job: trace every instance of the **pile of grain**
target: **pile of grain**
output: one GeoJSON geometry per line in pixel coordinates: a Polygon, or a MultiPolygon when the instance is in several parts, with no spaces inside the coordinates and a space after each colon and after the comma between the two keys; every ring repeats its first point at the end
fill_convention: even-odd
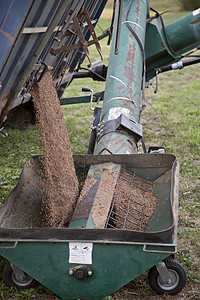
{"type": "Polygon", "coordinates": [[[146,226],[156,207],[157,199],[153,195],[153,183],[149,181],[144,180],[131,174],[124,170],[121,170],[120,176],[118,182],[115,192],[114,201],[113,211],[111,215],[111,222],[114,227],[122,229],[127,229],[139,231],[143,231],[146,226]]]}
{"type": "MultiPolygon", "coordinates": [[[[106,223],[107,218],[111,204],[114,195],[116,184],[117,184],[118,174],[117,172],[112,170],[110,166],[110,169],[105,169],[104,168],[102,177],[100,183],[91,212],[93,222],[95,226],[95,228],[104,228],[106,223]]],[[[112,165],[114,164],[109,164],[112,165]]]]}
{"type": "Polygon", "coordinates": [[[43,199],[43,206],[45,209],[45,218],[43,226],[58,226],[68,221],[73,213],[78,195],[78,181],[76,175],[72,156],[71,147],[66,128],[64,119],[57,94],[51,75],[48,71],[40,82],[35,84],[31,92],[33,99],[37,122],[44,156],[43,159],[43,171],[47,179],[45,185],[41,188],[45,189],[46,199],[43,199]]]}

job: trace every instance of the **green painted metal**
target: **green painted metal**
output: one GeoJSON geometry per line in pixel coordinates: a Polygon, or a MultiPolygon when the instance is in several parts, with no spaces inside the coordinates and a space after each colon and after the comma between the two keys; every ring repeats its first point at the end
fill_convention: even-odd
{"type": "MultiPolygon", "coordinates": [[[[117,23],[119,6],[117,11],[114,26],[113,36],[112,40],[109,63],[106,82],[102,115],[102,121],[106,122],[106,121],[117,118],[122,114],[137,122],[139,121],[140,100],[143,66],[143,56],[139,44],[133,35],[127,27],[126,22],[130,25],[138,36],[144,46],[147,13],[148,5],[145,1],[133,1],[126,21],[126,13],[129,2],[128,0],[123,0],[123,7],[118,55],[115,55],[115,44],[117,33],[117,23]]],[[[128,154],[135,153],[136,149],[134,137],[124,132],[112,132],[114,133],[109,133],[102,137],[98,143],[95,153],[99,153],[105,148],[109,150],[112,153],[128,154]]]]}
{"type": "MultiPolygon", "coordinates": [[[[132,1],[128,15],[127,12],[130,2],[127,0],[123,0],[123,8],[121,24],[121,28],[117,27],[118,16],[120,7],[118,6],[114,25],[114,29],[111,47],[110,57],[105,90],[102,117],[102,122],[118,118],[122,113],[137,122],[139,122],[140,100],[143,66],[143,56],[138,42],[130,31],[126,26],[127,22],[133,26],[133,29],[140,39],[142,44],[144,45],[147,12],[148,6],[145,1],[132,1]],[[118,54],[115,56],[115,47],[117,35],[117,30],[120,30],[120,37],[118,54]],[[128,20],[125,19],[127,15],[128,20]]],[[[103,153],[106,151],[110,154],[116,153],[119,154],[128,154],[135,153],[136,149],[136,143],[133,137],[125,132],[121,131],[116,131],[111,133],[108,133],[100,139],[96,148],[95,153],[103,153]]],[[[90,197],[86,197],[81,203],[80,208],[80,212],[75,212],[74,221],[70,222],[70,227],[80,227],[95,228],[91,214],[86,218],[82,218],[81,209],[88,208],[87,203],[91,201],[91,210],[92,208],[91,194],[90,197]]],[[[91,166],[87,176],[86,181],[92,178],[97,179],[94,170],[94,166],[91,166]]],[[[103,171],[100,171],[98,181],[102,177],[103,171]]],[[[121,166],[117,164],[118,174],[121,166]]],[[[99,169],[103,170],[104,166],[99,165],[99,169]]],[[[95,200],[95,196],[94,194],[93,204],[95,200]]]]}
{"type": "Polygon", "coordinates": [[[200,45],[200,22],[198,18],[200,17],[200,9],[195,12],[193,12],[190,14],[166,26],[166,32],[171,46],[172,46],[173,50],[179,53],[180,54],[182,54],[189,51],[199,45],[200,45]]]}
{"type": "MultiPolygon", "coordinates": [[[[97,156],[93,155],[78,155],[74,156],[76,171],[78,176],[85,174],[89,171],[88,176],[92,181],[92,188],[95,187],[94,192],[92,197],[96,198],[96,193],[99,188],[105,170],[111,171],[119,173],[120,164],[126,167],[128,171],[145,180],[149,180],[154,182],[154,192],[155,196],[158,200],[155,215],[146,231],[149,232],[166,230],[173,226],[173,215],[171,207],[173,200],[171,197],[173,185],[174,167],[176,164],[175,156],[166,154],[156,155],[150,154],[136,155],[118,155],[114,156],[102,155],[97,156]],[[161,218],[162,214],[165,216],[161,218]]],[[[9,195],[0,211],[0,228],[31,228],[40,227],[43,222],[43,215],[41,215],[42,200],[45,196],[45,192],[42,188],[45,179],[41,163],[42,156],[36,156],[29,159],[24,166],[17,185],[9,195]]],[[[73,216],[69,228],[94,228],[92,221],[91,212],[93,205],[91,194],[85,194],[85,199],[78,201],[75,212],[75,217],[73,216]]]]}
{"type": "MultiPolygon", "coordinates": [[[[109,241],[104,238],[84,241],[84,229],[80,230],[79,238],[74,242],[73,235],[66,237],[64,232],[65,239],[60,240],[56,237],[52,238],[49,234],[45,235],[45,239],[42,240],[36,228],[35,235],[26,240],[22,238],[14,236],[10,239],[9,235],[6,240],[0,241],[0,254],[20,268],[63,299],[101,299],[109,295],[131,280],[135,278],[151,267],[169,256],[170,252],[172,253],[176,251],[176,243],[173,242],[169,244],[159,243],[155,244],[144,242],[119,242],[109,241]],[[69,262],[69,242],[76,243],[74,244],[88,242],[93,243],[93,249],[91,253],[92,263],[88,263],[85,259],[83,262],[69,262]],[[77,267],[86,268],[92,271],[92,275],[83,280],[77,279],[74,275],[70,275],[69,271],[77,267]],[[155,250],[157,253],[150,253],[155,250]],[[2,248],[7,246],[7,250],[2,248]]],[[[152,220],[151,223],[158,223],[149,228],[149,232],[153,234],[157,230],[173,226],[173,213],[171,208],[173,185],[172,180],[176,163],[176,159],[173,155],[163,154],[152,154],[138,155],[118,156],[111,156],[110,160],[116,165],[126,163],[130,171],[135,171],[137,175],[150,180],[155,181],[155,193],[161,203],[158,207],[159,211],[152,220]],[[167,216],[167,222],[163,221],[163,214],[167,216]]],[[[103,162],[110,162],[107,155],[101,155],[95,159],[93,154],[89,157],[81,155],[74,159],[78,174],[81,174],[92,165],[89,173],[97,179],[101,178],[102,174],[97,172],[99,166],[103,166],[103,162]]],[[[86,220],[88,228],[94,228],[90,218],[86,220]]],[[[74,227],[81,227],[78,219],[74,227]]],[[[104,237],[104,229],[99,229],[104,237]]],[[[25,236],[30,233],[28,228],[25,236]]],[[[62,229],[67,232],[69,229],[62,229]]]]}
{"type": "Polygon", "coordinates": [[[200,9],[199,9],[176,21],[170,24],[165,27],[167,39],[168,39],[169,45],[168,44],[165,37],[161,21],[159,17],[150,21],[147,25],[146,31],[145,50],[147,72],[146,75],[146,80],[148,80],[155,76],[155,69],[162,66],[166,65],[178,60],[181,56],[183,54],[200,45],[200,23],[198,19],[200,15],[200,9]]]}
{"type": "MultiPolygon", "coordinates": [[[[90,103],[91,97],[91,95],[83,95],[79,96],[75,96],[73,97],[61,98],[60,100],[60,104],[63,105],[75,104],[86,103],[90,103]]],[[[102,91],[100,92],[94,93],[93,97],[93,101],[96,103],[100,96],[102,101],[104,97],[104,91],[102,91]]]]}
{"type": "MultiPolygon", "coordinates": [[[[94,273],[83,281],[69,275],[69,269],[78,265],[69,262],[69,242],[58,243],[42,242],[19,242],[16,248],[11,250],[0,250],[0,254],[26,272],[63,299],[101,299],[107,296],[157,263],[161,261],[169,255],[160,253],[158,251],[163,251],[163,245],[147,246],[148,250],[151,249],[157,250],[159,253],[145,253],[143,250],[144,244],[132,244],[98,243],[93,243],[92,260],[92,264],[86,265],[94,273]]],[[[165,248],[166,251],[174,251],[174,246],[166,245],[165,248]]]]}

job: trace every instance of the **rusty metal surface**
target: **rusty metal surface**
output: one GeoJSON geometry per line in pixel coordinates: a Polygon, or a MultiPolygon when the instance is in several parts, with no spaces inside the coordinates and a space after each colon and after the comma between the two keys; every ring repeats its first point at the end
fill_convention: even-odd
{"type": "MultiPolygon", "coordinates": [[[[54,228],[50,229],[46,228],[37,228],[42,218],[41,211],[41,199],[45,196],[42,191],[42,187],[40,184],[44,178],[41,174],[40,165],[40,157],[33,157],[27,161],[25,165],[19,181],[16,187],[9,195],[5,203],[0,210],[0,241],[21,239],[30,240],[85,240],[102,240],[107,239],[110,241],[141,241],[162,242],[171,241],[174,225],[168,227],[164,226],[160,231],[159,228],[153,230],[149,228],[148,232],[142,232],[130,231],[129,229],[123,230],[103,229],[99,230],[93,229],[82,229],[54,228]],[[37,220],[36,224],[33,220],[37,220]]],[[[74,160],[77,171],[87,172],[91,164],[107,162],[119,163],[127,166],[125,167],[133,173],[133,167],[137,176],[155,181],[159,178],[163,184],[168,184],[168,177],[167,172],[171,170],[172,174],[171,180],[173,180],[173,174],[177,172],[176,163],[176,159],[174,155],[164,154],[139,154],[137,155],[101,155],[97,156],[93,155],[78,155],[74,156],[74,160]]],[[[178,197],[178,178],[176,174],[175,179],[175,183],[172,188],[173,217],[174,215],[177,223],[178,197]]],[[[176,230],[173,237],[176,241],[176,230]]],[[[157,185],[163,187],[158,181],[157,185]]],[[[166,208],[164,206],[164,214],[166,208]]],[[[98,164],[96,168],[98,171],[98,164]]],[[[162,207],[162,200],[160,202],[162,207]]]]}
{"type": "MultiPolygon", "coordinates": [[[[143,64],[143,57],[140,45],[133,34],[127,26],[127,22],[130,23],[131,27],[135,34],[140,40],[144,47],[147,11],[147,2],[143,1],[124,1],[122,11],[120,10],[121,6],[118,3],[114,26],[110,55],[109,64],[107,74],[102,114],[102,122],[105,122],[116,119],[121,115],[123,115],[135,122],[139,122],[140,104],[140,98],[142,82],[143,64]],[[116,47],[116,39],[118,39],[119,44],[117,54],[115,54],[116,47]],[[118,15],[121,23],[120,29],[117,25],[118,15]],[[120,31],[120,39],[119,36],[118,28],[120,31]],[[128,8],[129,9],[128,16],[127,13],[128,8]]],[[[123,131],[118,131],[99,137],[99,141],[96,148],[95,153],[102,153],[102,149],[106,148],[111,152],[117,154],[131,154],[136,153],[137,149],[136,145],[137,143],[135,139],[125,130],[123,131]]]]}
{"type": "Polygon", "coordinates": [[[23,228],[42,227],[43,223],[45,210],[42,208],[45,203],[45,195],[44,191],[42,187],[45,180],[43,173],[42,175],[41,161],[41,157],[33,157],[28,159],[24,166],[18,182],[16,186],[10,193],[0,210],[0,227],[9,228],[23,228]]]}
{"type": "MultiPolygon", "coordinates": [[[[43,0],[39,2],[32,0],[32,5],[22,18],[23,21],[19,30],[16,34],[14,45],[9,52],[6,60],[2,68],[1,67],[0,80],[2,87],[0,94],[0,102],[3,106],[7,103],[0,121],[2,122],[9,109],[9,106],[21,90],[28,76],[33,69],[34,65],[37,61],[54,30],[60,19],[69,5],[70,0],[65,2],[52,0],[47,3],[43,0]],[[29,27],[30,25],[35,26],[47,25],[48,28],[46,32],[42,34],[35,34],[29,35],[23,34],[23,27],[29,27]]],[[[23,0],[19,3],[23,6],[23,0]]],[[[16,1],[13,1],[12,6],[16,1]]],[[[15,15],[15,10],[13,12],[15,15]]]]}
{"type": "MultiPolygon", "coordinates": [[[[10,14],[6,25],[8,29],[12,31],[12,45],[6,48],[6,43],[1,40],[0,51],[5,53],[0,62],[0,83],[1,87],[0,94],[0,114],[4,110],[0,119],[0,124],[4,121],[10,106],[17,96],[22,95],[29,90],[34,79],[34,75],[37,71],[34,65],[44,60],[52,70],[53,77],[56,81],[57,90],[60,98],[64,89],[61,87],[62,79],[67,68],[72,72],[82,55],[83,49],[80,51],[72,49],[70,53],[58,53],[55,57],[50,54],[50,48],[57,48],[61,40],[61,45],[69,46],[75,44],[78,37],[62,35],[71,25],[71,21],[77,16],[82,9],[87,9],[90,13],[90,17],[95,26],[107,1],[97,2],[93,0],[65,0],[49,0],[48,3],[44,0],[38,1],[32,0],[27,8],[28,1],[20,0],[21,1],[13,0],[10,6],[13,15],[19,10],[21,14],[19,19],[19,23],[14,32],[11,29],[15,23],[10,14]],[[26,2],[22,10],[19,8],[26,2]]],[[[91,33],[87,25],[82,28],[82,34],[85,40],[89,40],[91,33]]],[[[4,31],[0,33],[0,38],[4,35],[4,39],[10,40],[8,35],[4,31]]],[[[0,13],[0,26],[3,13],[3,8],[0,13]]],[[[10,2],[8,0],[8,7],[10,2]]],[[[4,2],[2,4],[4,9],[4,2]]]]}
{"type": "Polygon", "coordinates": [[[75,167],[77,168],[81,167],[82,168],[89,168],[91,165],[100,164],[108,162],[112,162],[118,164],[126,165],[130,169],[132,165],[135,168],[145,169],[147,173],[148,178],[150,171],[152,175],[155,170],[155,178],[159,177],[160,175],[164,173],[171,168],[176,160],[176,156],[172,154],[135,154],[129,155],[123,154],[119,154],[107,155],[109,154],[93,155],[94,154],[88,155],[74,155],[74,159],[75,167]]]}

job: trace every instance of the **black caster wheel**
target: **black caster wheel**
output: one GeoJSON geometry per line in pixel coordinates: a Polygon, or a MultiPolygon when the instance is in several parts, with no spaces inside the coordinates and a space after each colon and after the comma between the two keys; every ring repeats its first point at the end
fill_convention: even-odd
{"type": "Polygon", "coordinates": [[[4,274],[4,280],[6,285],[10,287],[15,287],[19,290],[21,290],[33,288],[39,285],[39,283],[34,279],[30,276],[15,266],[12,267],[10,263],[7,263],[5,266],[3,276],[4,274]],[[17,270],[20,270],[20,272],[17,272],[17,270]]]}
{"type": "Polygon", "coordinates": [[[169,282],[168,283],[164,283],[160,276],[156,267],[156,266],[153,267],[149,270],[148,279],[150,287],[158,294],[166,294],[173,295],[177,294],[184,288],[186,281],[186,273],[184,267],[178,261],[171,259],[165,261],[165,264],[171,277],[169,282]]]}

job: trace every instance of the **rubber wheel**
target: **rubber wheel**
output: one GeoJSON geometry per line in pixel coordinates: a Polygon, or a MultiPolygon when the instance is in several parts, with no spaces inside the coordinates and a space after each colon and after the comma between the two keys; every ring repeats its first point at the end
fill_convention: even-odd
{"type": "Polygon", "coordinates": [[[24,280],[20,281],[16,277],[10,264],[11,263],[7,263],[5,266],[3,276],[4,274],[4,280],[6,285],[10,287],[15,287],[19,290],[21,290],[33,288],[39,285],[39,283],[34,279],[30,276],[24,272],[25,277],[24,280]]]}
{"type": "Polygon", "coordinates": [[[170,274],[171,278],[171,282],[168,284],[164,283],[161,278],[157,270],[156,266],[152,267],[149,271],[148,275],[148,279],[150,287],[158,294],[166,294],[173,295],[177,294],[184,288],[186,281],[186,273],[184,267],[178,261],[169,259],[165,261],[166,266],[170,274]]]}

